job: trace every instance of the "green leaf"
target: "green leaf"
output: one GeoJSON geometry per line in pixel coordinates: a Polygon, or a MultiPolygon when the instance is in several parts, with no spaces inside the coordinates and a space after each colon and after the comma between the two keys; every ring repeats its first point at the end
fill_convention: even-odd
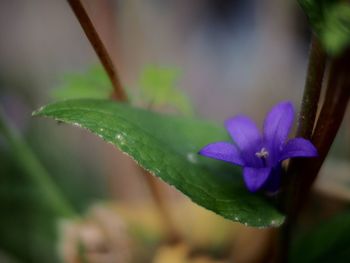
{"type": "Polygon", "coordinates": [[[2,212],[0,219],[0,242],[1,250],[5,251],[11,255],[13,255],[21,262],[58,262],[55,249],[56,243],[56,218],[49,206],[45,203],[42,195],[38,194],[38,189],[28,178],[19,167],[18,163],[4,147],[0,147],[0,165],[1,169],[0,184],[0,208],[2,212]]]}
{"type": "Polygon", "coordinates": [[[71,73],[63,76],[63,82],[62,86],[54,90],[53,93],[54,98],[61,100],[62,99],[87,98],[104,99],[108,99],[113,90],[112,86],[109,80],[107,75],[104,70],[101,66],[93,66],[85,72],[81,73],[71,73]]]}
{"type": "Polygon", "coordinates": [[[349,46],[350,42],[350,5],[341,1],[331,0],[298,0],[301,6],[308,17],[312,28],[320,40],[327,53],[333,56],[338,56],[349,46]]]}
{"type": "Polygon", "coordinates": [[[328,53],[332,55],[338,55],[348,47],[350,43],[350,5],[345,3],[340,3],[333,6],[328,12],[325,20],[324,27],[320,32],[320,39],[328,53]]]}
{"type": "Polygon", "coordinates": [[[12,139],[8,140],[5,129],[8,129],[1,120],[1,113],[0,116],[0,140],[1,144],[0,151],[0,175],[0,209],[2,212],[0,219],[0,244],[1,250],[6,251],[9,255],[14,255],[19,262],[58,262],[58,257],[56,249],[57,243],[56,225],[58,220],[58,215],[51,206],[52,205],[43,194],[40,187],[28,176],[28,170],[23,165],[23,161],[21,155],[17,154],[18,148],[13,145],[12,139]]]}
{"type": "Polygon", "coordinates": [[[193,115],[193,111],[192,106],[188,98],[181,90],[177,89],[178,81],[181,76],[181,72],[179,69],[162,67],[148,66],[143,71],[140,77],[139,81],[140,93],[142,100],[154,106],[171,106],[178,110],[182,113],[186,115],[193,115]]]}
{"type": "Polygon", "coordinates": [[[292,250],[291,257],[291,263],[326,263],[330,262],[345,263],[349,262],[350,254],[349,243],[350,245],[350,212],[346,212],[328,221],[321,224],[310,232],[298,239],[292,250]]]}
{"type": "Polygon", "coordinates": [[[59,102],[49,105],[38,110],[33,115],[50,117],[58,121],[69,123],[87,129],[108,142],[116,146],[122,151],[130,156],[141,166],[169,184],[174,186],[196,203],[226,218],[252,226],[260,227],[279,226],[285,218],[271,204],[260,195],[250,193],[244,188],[239,169],[233,166],[197,155],[198,150],[210,142],[229,139],[223,127],[217,126],[207,122],[193,119],[158,114],[109,101],[102,100],[82,99],[59,102]]]}
{"type": "Polygon", "coordinates": [[[317,32],[319,30],[320,30],[323,24],[323,22],[327,14],[327,9],[331,6],[338,1],[335,0],[300,0],[298,1],[308,18],[314,30],[315,28],[317,32]]]}

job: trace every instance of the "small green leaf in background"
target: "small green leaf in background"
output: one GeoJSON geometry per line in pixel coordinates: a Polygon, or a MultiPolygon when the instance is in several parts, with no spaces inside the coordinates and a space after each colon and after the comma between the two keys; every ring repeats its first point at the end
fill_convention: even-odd
{"type": "Polygon", "coordinates": [[[328,221],[321,224],[309,233],[299,238],[296,242],[291,252],[291,263],[327,263],[332,262],[341,263],[345,263],[349,262],[350,256],[350,212],[346,212],[328,221]]]}
{"type": "Polygon", "coordinates": [[[348,47],[350,43],[350,5],[346,3],[340,3],[333,6],[329,11],[326,17],[324,28],[321,32],[320,37],[321,41],[325,47],[328,52],[333,55],[338,55],[348,47]]]}
{"type": "Polygon", "coordinates": [[[325,49],[330,55],[335,56],[339,55],[350,45],[350,4],[341,1],[331,0],[298,0],[301,6],[308,17],[312,28],[320,40],[325,49]]]}
{"type": "Polygon", "coordinates": [[[81,99],[60,102],[49,105],[33,113],[33,115],[50,117],[56,120],[76,125],[86,129],[119,148],[123,152],[129,155],[141,166],[169,184],[174,186],[196,203],[228,219],[257,227],[279,226],[284,221],[284,216],[279,213],[276,208],[261,196],[248,192],[244,186],[239,168],[202,157],[196,154],[203,146],[213,141],[230,140],[223,126],[217,126],[211,123],[190,118],[179,117],[159,114],[131,107],[125,104],[117,103],[105,100],[81,99]]]}
{"type": "Polygon", "coordinates": [[[62,86],[54,90],[53,93],[54,98],[60,100],[64,99],[83,98],[89,98],[104,99],[109,98],[113,90],[112,86],[105,71],[99,64],[98,66],[94,66],[82,73],[73,73],[67,74],[63,77],[62,82],[62,86]]]}
{"type": "Polygon", "coordinates": [[[177,110],[183,114],[188,115],[193,115],[193,110],[190,102],[187,96],[180,90],[178,88],[179,83],[178,83],[182,73],[180,69],[169,67],[164,67],[146,66],[142,72],[138,83],[140,90],[140,96],[143,101],[152,106],[169,106],[173,107],[177,110]]]}
{"type": "MultiPolygon", "coordinates": [[[[127,89],[128,96],[133,103],[142,105],[147,107],[160,108],[168,106],[185,115],[192,116],[193,114],[193,110],[192,105],[186,94],[177,88],[179,80],[181,76],[181,70],[170,67],[164,67],[146,66],[142,71],[138,80],[138,87],[133,91],[127,89]]],[[[113,90],[112,86],[104,69],[99,65],[91,67],[82,73],[70,73],[63,76],[62,81],[62,85],[52,92],[53,97],[58,100],[83,98],[104,99],[109,98],[113,90]]]]}

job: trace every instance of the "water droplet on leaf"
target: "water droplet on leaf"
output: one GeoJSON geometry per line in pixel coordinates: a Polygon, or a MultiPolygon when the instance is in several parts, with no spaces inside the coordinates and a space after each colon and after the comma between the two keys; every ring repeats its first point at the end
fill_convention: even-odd
{"type": "Polygon", "coordinates": [[[193,153],[188,153],[187,156],[187,160],[192,163],[197,163],[198,161],[197,156],[193,153]]]}

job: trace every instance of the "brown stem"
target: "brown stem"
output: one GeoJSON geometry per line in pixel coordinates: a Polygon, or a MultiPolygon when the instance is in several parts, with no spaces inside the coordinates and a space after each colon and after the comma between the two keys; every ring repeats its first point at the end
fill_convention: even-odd
{"type": "MultiPolygon", "coordinates": [[[[287,203],[287,221],[282,230],[282,253],[287,257],[291,233],[298,216],[305,203],[309,196],[312,185],[315,180],[322,165],[328,153],[338,131],[344,117],[350,96],[350,53],[348,52],[338,58],[334,58],[331,63],[324,104],[323,105],[313,133],[311,137],[311,140],[318,150],[318,158],[296,160],[290,167],[289,174],[292,178],[287,203]]],[[[287,262],[285,259],[279,262],[287,262]]]]}
{"type": "Polygon", "coordinates": [[[127,101],[127,97],[125,92],[121,84],[119,77],[108,52],[102,41],[99,36],[92,22],[87,13],[80,0],[67,0],[85,33],[90,42],[99,58],[103,66],[106,71],[113,86],[114,92],[113,96],[119,101],[127,101]]]}
{"type": "MultiPolygon", "coordinates": [[[[298,127],[296,137],[301,137],[306,139],[310,139],[315,125],[316,116],[322,88],[322,83],[326,66],[327,57],[316,36],[313,35],[312,38],[310,47],[308,67],[301,107],[298,122],[298,127]]],[[[289,162],[287,177],[283,185],[284,193],[285,194],[282,198],[282,205],[281,209],[284,210],[288,215],[290,208],[290,203],[293,202],[293,199],[301,181],[295,175],[297,171],[304,167],[304,160],[294,159],[289,162]]]]}
{"type": "Polygon", "coordinates": [[[327,87],[325,100],[323,105],[312,137],[312,141],[318,150],[319,156],[318,158],[310,159],[306,168],[299,177],[304,178],[301,189],[299,190],[300,196],[297,206],[297,211],[301,208],[303,201],[307,196],[314,181],[328,153],[343,120],[350,96],[350,52],[346,52],[342,57],[334,59],[331,66],[327,87]]]}
{"type": "Polygon", "coordinates": [[[311,137],[315,122],[318,105],[321,92],[323,78],[326,65],[326,61],[327,57],[316,36],[312,36],[310,51],[309,56],[309,61],[303,97],[302,101],[301,110],[299,117],[298,124],[297,137],[302,137],[308,139],[312,138],[311,137]]]}
{"type": "Polygon", "coordinates": [[[142,170],[142,171],[145,177],[145,179],[150,190],[153,198],[157,206],[166,228],[167,234],[167,242],[171,243],[178,242],[181,238],[172,219],[170,212],[166,203],[164,197],[161,187],[161,186],[156,178],[147,171],[143,169],[142,170]]]}
{"type": "MultiPolygon", "coordinates": [[[[298,122],[297,137],[302,137],[306,139],[311,139],[312,134],[315,123],[322,86],[322,81],[324,77],[325,68],[326,68],[327,57],[316,36],[313,35],[309,55],[309,62],[301,108],[298,122]]],[[[299,176],[295,176],[299,173],[298,171],[302,170],[308,160],[302,159],[295,159],[290,162],[288,169],[288,176],[286,182],[287,194],[283,208],[287,212],[289,223],[291,220],[290,215],[294,208],[292,204],[295,201],[293,200],[301,186],[302,182],[299,176]]]]}
{"type": "MultiPolygon", "coordinates": [[[[98,56],[106,71],[113,86],[114,90],[114,94],[112,94],[112,99],[119,101],[127,101],[128,99],[126,94],[124,90],[121,85],[117,72],[111,59],[95,28],[90,19],[80,0],[67,0],[71,7],[78,20],[90,42],[98,56]]],[[[165,224],[169,235],[169,241],[176,241],[180,238],[172,220],[169,212],[162,196],[163,195],[155,178],[141,167],[139,167],[142,172],[145,176],[148,187],[160,213],[165,224]]]]}
{"type": "MultiPolygon", "coordinates": [[[[313,35],[311,41],[308,67],[301,107],[301,110],[298,121],[297,137],[302,137],[307,139],[311,138],[312,133],[315,123],[316,115],[318,107],[326,65],[327,57],[316,36],[313,35]]],[[[276,244],[278,247],[275,262],[287,262],[288,258],[288,251],[290,244],[291,234],[294,223],[294,220],[292,219],[294,198],[296,196],[296,192],[300,187],[301,184],[300,177],[295,176],[300,169],[304,166],[303,160],[292,160],[289,164],[287,176],[283,185],[284,190],[281,199],[281,209],[288,215],[285,223],[280,230],[276,244]]]]}

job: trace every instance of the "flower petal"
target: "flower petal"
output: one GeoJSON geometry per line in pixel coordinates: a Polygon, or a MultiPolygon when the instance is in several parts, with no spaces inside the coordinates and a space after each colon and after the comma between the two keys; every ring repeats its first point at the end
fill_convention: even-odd
{"type": "Polygon", "coordinates": [[[271,146],[277,149],[283,144],[284,144],[288,137],[288,135],[292,126],[294,118],[294,110],[293,106],[291,102],[287,101],[288,102],[283,102],[279,103],[271,109],[271,110],[267,115],[265,119],[264,126],[264,134],[266,141],[272,144],[271,146]]]}
{"type": "Polygon", "coordinates": [[[249,191],[254,192],[255,192],[261,189],[269,177],[269,176],[271,172],[271,168],[257,168],[245,167],[243,173],[245,184],[249,191]]]}
{"type": "Polygon", "coordinates": [[[255,123],[248,117],[241,115],[237,116],[229,119],[225,121],[225,126],[234,141],[239,148],[243,151],[251,148],[253,144],[257,144],[260,140],[261,142],[261,135],[255,123]]]}
{"type": "Polygon", "coordinates": [[[318,156],[318,153],[316,147],[308,140],[301,138],[296,138],[289,140],[285,146],[284,147],[280,156],[280,161],[291,158],[298,157],[314,157],[318,156]]]}
{"type": "Polygon", "coordinates": [[[207,157],[224,161],[234,164],[242,166],[244,165],[244,163],[236,146],[230,143],[226,142],[217,142],[208,145],[203,148],[199,151],[199,154],[207,157]]]}

